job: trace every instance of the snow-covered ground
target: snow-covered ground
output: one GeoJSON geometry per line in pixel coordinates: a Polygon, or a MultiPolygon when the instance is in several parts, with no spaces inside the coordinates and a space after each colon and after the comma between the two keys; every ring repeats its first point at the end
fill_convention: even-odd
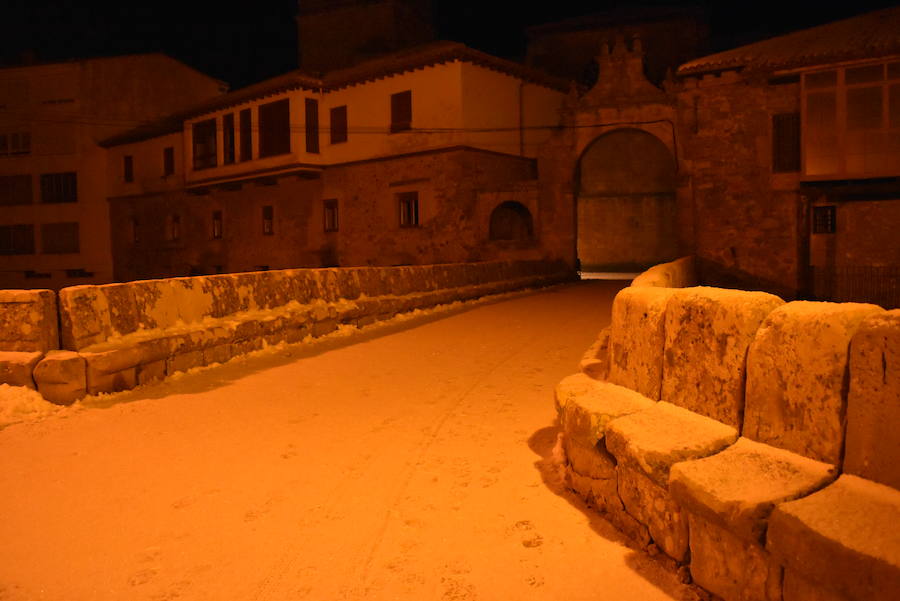
{"type": "Polygon", "coordinates": [[[552,389],[561,378],[575,371],[582,353],[608,319],[610,300],[622,282],[592,281],[449,312],[440,311],[302,345],[287,346],[121,394],[89,398],[71,408],[56,409],[25,393],[0,389],[0,405],[19,394],[18,409],[3,410],[0,434],[0,599],[115,600],[566,599],[651,600],[690,597],[692,593],[649,558],[622,545],[616,531],[562,489],[550,459],[555,438],[552,389]]]}

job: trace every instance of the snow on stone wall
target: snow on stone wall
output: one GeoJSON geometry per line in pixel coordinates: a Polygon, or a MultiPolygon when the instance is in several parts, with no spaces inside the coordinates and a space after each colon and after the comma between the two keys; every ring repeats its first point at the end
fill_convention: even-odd
{"type": "Polygon", "coordinates": [[[50,290],[0,290],[0,351],[33,352],[37,351],[42,352],[58,348],[56,295],[50,290]]]}
{"type": "Polygon", "coordinates": [[[636,543],[677,562],[696,584],[726,601],[757,599],[845,599],[853,601],[894,598],[900,579],[900,541],[893,527],[900,515],[900,453],[895,436],[900,404],[900,310],[888,311],[871,304],[790,301],[765,293],[694,286],[692,261],[682,260],[653,267],[616,295],[609,327],[581,362],[582,373],[563,380],[557,389],[560,465],[567,485],[636,543]],[[610,417],[620,398],[619,388],[644,400],[647,407],[610,417]],[[712,426],[730,431],[727,436],[709,437],[712,426]],[[582,442],[584,425],[590,425],[590,441],[582,442]]]}

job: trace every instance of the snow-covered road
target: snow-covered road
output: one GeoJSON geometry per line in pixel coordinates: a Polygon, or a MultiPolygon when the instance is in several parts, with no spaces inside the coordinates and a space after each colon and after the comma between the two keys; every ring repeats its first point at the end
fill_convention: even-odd
{"type": "Polygon", "coordinates": [[[577,370],[578,359],[608,319],[610,301],[622,282],[592,281],[370,330],[216,367],[114,397],[89,400],[87,408],[0,429],[0,600],[227,600],[350,599],[481,600],[560,599],[651,600],[677,598],[690,593],[651,559],[622,545],[616,531],[562,489],[547,459],[555,439],[552,389],[561,378],[577,370]]]}

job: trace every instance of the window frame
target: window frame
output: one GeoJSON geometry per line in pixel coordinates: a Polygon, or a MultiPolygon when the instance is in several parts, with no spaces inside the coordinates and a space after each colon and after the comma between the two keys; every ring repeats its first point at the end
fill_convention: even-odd
{"type": "Polygon", "coordinates": [[[405,90],[403,91],[391,94],[390,106],[391,112],[390,134],[412,130],[413,111],[411,90],[405,90]]]}
{"type": "Polygon", "coordinates": [[[40,174],[41,204],[65,204],[78,202],[78,189],[77,172],[54,172],[40,174]]]}
{"type": "Polygon", "coordinates": [[[417,228],[421,226],[420,218],[419,195],[418,191],[405,191],[395,193],[398,205],[399,227],[404,229],[413,228],[417,228]]]}
{"type": "Polygon", "coordinates": [[[274,236],[275,232],[274,227],[274,205],[264,205],[261,212],[262,222],[262,235],[267,236],[274,236]]]}
{"type": "Polygon", "coordinates": [[[347,105],[340,105],[342,106],[332,107],[329,112],[330,126],[330,145],[345,143],[348,141],[348,116],[347,105]]]}
{"type": "Polygon", "coordinates": [[[335,232],[339,232],[339,204],[338,199],[334,198],[329,199],[323,199],[323,231],[327,233],[335,232]]]}
{"type": "Polygon", "coordinates": [[[216,117],[192,123],[191,131],[192,135],[192,147],[193,169],[196,171],[218,167],[218,158],[217,154],[218,150],[217,131],[218,127],[216,117]]]}
{"type": "Polygon", "coordinates": [[[257,107],[258,137],[258,158],[264,158],[289,154],[291,150],[290,98],[283,98],[272,102],[261,104],[257,107]]]}

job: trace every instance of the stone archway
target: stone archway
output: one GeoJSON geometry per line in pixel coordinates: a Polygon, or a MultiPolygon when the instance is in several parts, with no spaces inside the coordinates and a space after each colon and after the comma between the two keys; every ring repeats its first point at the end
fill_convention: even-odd
{"type": "Polygon", "coordinates": [[[677,251],[675,185],[676,181],[676,164],[668,147],[653,135],[637,128],[613,130],[598,137],[587,147],[579,160],[576,173],[577,231],[577,251],[582,271],[631,271],[676,258],[677,251]]]}
{"type": "Polygon", "coordinates": [[[526,241],[533,239],[533,219],[531,213],[526,206],[516,201],[506,201],[499,204],[491,213],[489,227],[489,240],[526,241]]]}

